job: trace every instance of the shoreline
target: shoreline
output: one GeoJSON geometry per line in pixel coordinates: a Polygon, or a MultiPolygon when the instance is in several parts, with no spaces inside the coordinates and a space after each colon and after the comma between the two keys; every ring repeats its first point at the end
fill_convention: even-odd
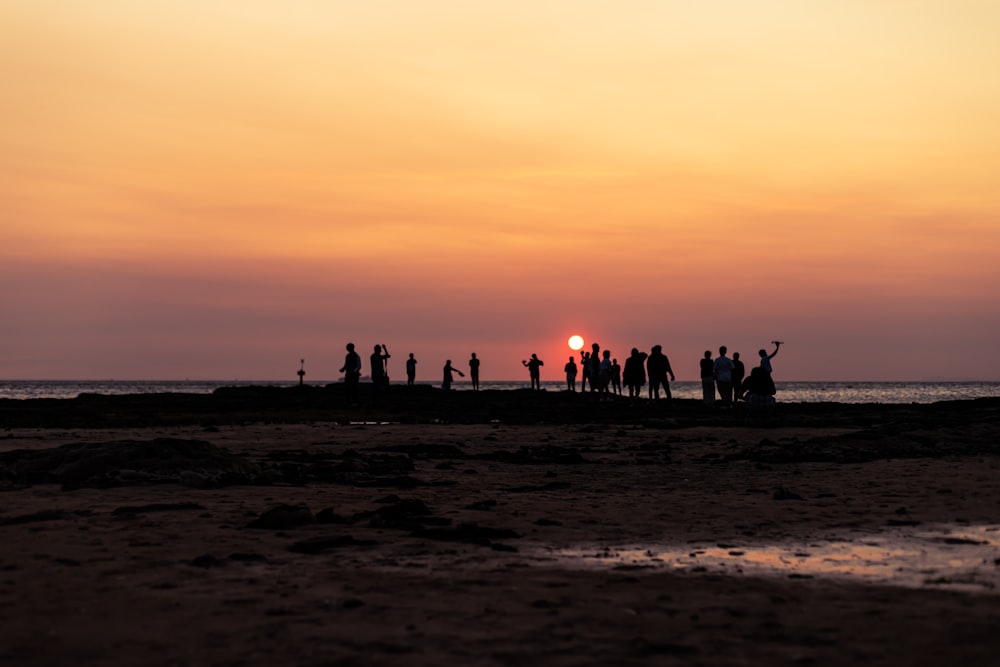
{"type": "Polygon", "coordinates": [[[679,398],[655,401],[600,394],[519,390],[443,391],[428,385],[408,386],[392,385],[375,395],[371,385],[361,385],[357,405],[346,405],[342,386],[285,386],[220,387],[210,394],[165,393],[108,395],[91,393],[64,399],[0,399],[0,428],[25,427],[115,427],[194,424],[213,425],[251,421],[297,421],[439,423],[641,423],[683,428],[699,425],[725,426],[749,423],[762,427],[815,423],[859,425],[868,422],[868,426],[914,420],[960,421],[967,411],[973,418],[998,412],[1000,397],[941,401],[932,403],[890,403],[778,402],[770,415],[748,414],[746,403],[738,402],[732,411],[706,406],[700,400],[679,398]]]}
{"type": "Polygon", "coordinates": [[[442,406],[439,393],[428,392],[426,403],[358,408],[382,424],[332,419],[340,410],[280,391],[238,391],[191,402],[189,397],[88,397],[17,413],[26,425],[0,430],[0,610],[0,659],[18,664],[147,665],[201,664],[534,665],[893,665],[988,664],[1000,650],[995,628],[1000,615],[1000,398],[921,405],[782,404],[772,423],[750,423],[682,401],[665,411],[507,392],[499,403],[480,396],[442,406]],[[942,553],[941,559],[882,565],[879,554],[942,553]],[[842,576],[823,574],[840,555],[855,569],[842,576]],[[966,552],[975,554],[971,565],[953,566],[966,552]],[[492,420],[520,414],[520,422],[492,420]]]}
{"type": "MultiPolygon", "coordinates": [[[[971,400],[981,398],[1000,397],[1000,382],[981,381],[917,382],[884,381],[876,382],[854,381],[781,381],[778,385],[778,399],[787,403],[811,402],[925,404],[947,400],[971,400]]],[[[166,393],[209,394],[221,388],[273,387],[288,390],[300,385],[286,381],[190,381],[0,381],[0,399],[73,399],[82,394],[97,394],[111,396],[166,393]]],[[[670,382],[674,397],[701,400],[702,390],[700,381],[682,381],[670,382]]],[[[528,381],[484,381],[481,388],[486,391],[517,391],[530,388],[528,381]]],[[[312,390],[342,391],[342,381],[329,383],[321,382],[304,384],[312,390]]],[[[565,382],[542,381],[542,389],[550,393],[566,393],[565,382]]],[[[458,381],[450,388],[454,394],[474,391],[468,382],[458,381]]],[[[418,387],[439,389],[440,382],[418,381],[418,387]]],[[[397,381],[392,387],[407,386],[397,381]]]]}

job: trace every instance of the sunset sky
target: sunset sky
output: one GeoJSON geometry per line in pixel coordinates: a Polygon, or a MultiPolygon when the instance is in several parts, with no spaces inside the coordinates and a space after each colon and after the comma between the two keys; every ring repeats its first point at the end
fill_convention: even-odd
{"type": "Polygon", "coordinates": [[[437,380],[446,358],[462,369],[473,350],[483,359],[483,380],[528,379],[520,361],[534,352],[546,361],[542,380],[560,379],[570,333],[601,343],[622,361],[630,348],[663,344],[679,380],[695,380],[703,351],[727,345],[750,362],[775,337],[787,341],[773,365],[783,380],[1000,380],[1000,38],[1000,3],[993,0],[559,0],[365,0],[169,0],[0,0],[0,379],[293,379],[304,357],[309,381],[336,381],[348,340],[365,353],[384,341],[391,351],[390,375],[401,380],[407,352],[420,360],[418,379],[437,380]]]}

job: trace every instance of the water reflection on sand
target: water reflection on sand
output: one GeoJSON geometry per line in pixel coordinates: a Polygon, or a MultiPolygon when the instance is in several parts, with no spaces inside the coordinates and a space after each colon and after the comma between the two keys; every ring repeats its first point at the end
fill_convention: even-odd
{"type": "Polygon", "coordinates": [[[626,545],[619,547],[586,546],[561,549],[543,549],[538,555],[552,559],[561,566],[639,570],[663,569],[736,575],[785,576],[795,578],[840,577],[863,582],[913,587],[931,587],[1000,594],[1000,525],[943,525],[930,527],[896,528],[861,538],[828,537],[820,540],[765,544],[751,543],[710,543],[626,545]]]}

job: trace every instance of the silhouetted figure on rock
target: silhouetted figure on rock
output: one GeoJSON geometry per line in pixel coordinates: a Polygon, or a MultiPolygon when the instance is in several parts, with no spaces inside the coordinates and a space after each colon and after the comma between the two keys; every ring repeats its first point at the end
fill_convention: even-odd
{"type": "Polygon", "coordinates": [[[735,352],[732,358],[733,368],[731,373],[732,381],[732,385],[734,393],[734,401],[739,400],[742,392],[741,391],[743,381],[745,377],[745,368],[744,364],[740,359],[740,353],[735,352]]]}
{"type": "Polygon", "coordinates": [[[464,373],[459,370],[454,368],[450,359],[448,359],[443,369],[443,374],[442,389],[446,391],[450,390],[451,385],[453,381],[453,373],[458,373],[459,376],[464,377],[464,373]]]}
{"type": "Polygon", "coordinates": [[[534,390],[540,390],[540,367],[545,363],[539,359],[536,354],[532,354],[530,360],[522,360],[523,365],[528,368],[531,382],[531,388],[534,390]]]}
{"type": "Polygon", "coordinates": [[[732,407],[733,395],[732,374],[733,364],[731,359],[727,355],[727,347],[722,345],[719,349],[719,355],[714,361],[714,369],[716,382],[719,394],[721,398],[723,409],[728,409],[732,407]]]}
{"type": "Polygon", "coordinates": [[[645,362],[648,356],[645,352],[641,352],[636,348],[632,348],[630,355],[626,360],[623,371],[623,381],[628,390],[629,397],[634,399],[641,397],[641,387],[645,384],[646,380],[645,362]]]}
{"type": "Polygon", "coordinates": [[[349,342],[346,346],[347,353],[345,357],[344,366],[338,370],[346,375],[344,380],[346,401],[348,405],[356,405],[358,401],[358,386],[360,381],[361,371],[361,357],[355,350],[355,345],[349,342]]]}
{"type": "Polygon", "coordinates": [[[703,357],[700,361],[700,375],[702,383],[703,395],[703,401],[705,405],[714,406],[715,402],[715,376],[714,363],[712,359],[712,354],[710,350],[706,350],[703,357]]]}
{"type": "Polygon", "coordinates": [[[651,348],[651,352],[648,357],[646,363],[649,379],[649,398],[653,400],[658,400],[661,386],[664,388],[666,397],[669,401],[672,397],[669,385],[668,376],[670,381],[674,380],[674,375],[668,357],[662,353],[662,346],[656,345],[651,348]]]}
{"type": "Polygon", "coordinates": [[[370,362],[371,368],[370,375],[373,386],[373,400],[377,401],[381,394],[382,390],[388,386],[389,382],[387,371],[387,361],[390,357],[387,348],[384,344],[380,345],[376,344],[373,352],[370,356],[370,362]]]}
{"type": "Polygon", "coordinates": [[[740,395],[745,398],[750,414],[762,412],[769,415],[775,403],[776,389],[771,375],[763,367],[756,367],[751,370],[750,376],[745,379],[740,390],[740,395]]]}
{"type": "Polygon", "coordinates": [[[413,353],[410,353],[406,363],[407,385],[412,387],[415,383],[415,379],[417,361],[415,358],[413,353]]]}
{"type": "Polygon", "coordinates": [[[570,356],[567,363],[564,368],[566,375],[568,391],[575,392],[575,383],[578,371],[574,356],[570,356]]]}
{"type": "Polygon", "coordinates": [[[479,391],[479,379],[480,361],[477,357],[476,353],[471,353],[471,357],[468,363],[470,370],[470,378],[473,390],[479,391]]]}
{"type": "Polygon", "coordinates": [[[760,367],[764,369],[769,374],[773,373],[773,367],[772,369],[771,359],[778,353],[781,343],[780,341],[772,341],[775,346],[775,350],[772,354],[768,355],[765,349],[759,350],[759,355],[761,359],[760,363],[760,367]]]}

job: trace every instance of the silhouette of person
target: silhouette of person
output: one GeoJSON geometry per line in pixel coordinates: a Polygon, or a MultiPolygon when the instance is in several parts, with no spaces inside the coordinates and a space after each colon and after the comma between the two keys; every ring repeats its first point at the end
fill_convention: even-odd
{"type": "Polygon", "coordinates": [[[668,376],[673,381],[674,375],[668,357],[662,353],[662,345],[656,345],[651,348],[651,352],[648,357],[646,362],[649,379],[649,398],[653,400],[658,400],[661,386],[665,389],[665,394],[667,399],[671,399],[672,395],[669,387],[668,376]]]}
{"type": "Polygon", "coordinates": [[[771,360],[778,352],[781,343],[777,341],[774,341],[775,346],[775,350],[772,354],[768,355],[765,349],[759,350],[759,355],[761,359],[760,363],[760,367],[764,369],[769,374],[773,373],[773,370],[771,360]]]}
{"type": "Polygon", "coordinates": [[[540,390],[540,367],[545,363],[538,358],[536,354],[532,354],[530,361],[526,360],[522,360],[523,365],[528,368],[531,382],[531,388],[534,390],[540,390]]]}
{"type": "Polygon", "coordinates": [[[722,400],[722,408],[727,409],[732,407],[733,394],[732,375],[733,364],[731,359],[726,355],[727,351],[726,345],[719,348],[719,357],[716,358],[713,365],[717,387],[722,400]]]}
{"type": "Polygon", "coordinates": [[[740,353],[736,352],[732,356],[733,369],[731,374],[732,376],[732,386],[734,394],[734,401],[739,400],[742,392],[741,391],[742,385],[745,375],[745,368],[744,364],[740,359],[740,353]]]}
{"type": "Polygon", "coordinates": [[[715,401],[715,384],[714,365],[711,351],[706,350],[703,357],[700,361],[700,375],[702,383],[703,395],[703,400],[705,405],[714,405],[715,401]]]}
{"type": "Polygon", "coordinates": [[[417,361],[414,357],[414,353],[410,353],[406,363],[407,385],[412,387],[415,383],[416,367],[417,361]]]}
{"type": "Polygon", "coordinates": [[[582,370],[581,387],[581,392],[586,392],[588,381],[592,385],[590,358],[590,353],[585,351],[581,351],[581,366],[582,370]]]}
{"type": "Polygon", "coordinates": [[[756,367],[751,370],[750,376],[745,379],[740,390],[740,395],[745,397],[750,412],[762,410],[768,414],[775,403],[774,396],[776,392],[775,386],[770,374],[762,367],[756,367]]]}
{"type": "Polygon", "coordinates": [[[464,377],[464,373],[459,370],[454,368],[450,359],[448,359],[443,369],[443,376],[442,389],[446,391],[450,390],[451,384],[453,381],[453,377],[452,373],[458,373],[459,376],[464,377]]]}
{"type": "Polygon", "coordinates": [[[647,357],[646,353],[640,351],[636,348],[632,348],[630,355],[626,360],[623,371],[623,381],[628,389],[629,397],[634,399],[641,396],[641,387],[646,381],[645,361],[647,357]]]}
{"type": "Polygon", "coordinates": [[[388,377],[386,367],[386,363],[390,356],[385,346],[376,344],[370,357],[370,375],[373,387],[375,397],[377,397],[382,388],[388,385],[388,377]]]}
{"type": "Polygon", "coordinates": [[[622,393],[622,368],[616,358],[612,360],[611,371],[611,384],[613,393],[620,396],[622,393]]]}
{"type": "Polygon", "coordinates": [[[348,405],[355,405],[358,401],[358,386],[360,381],[361,369],[361,357],[355,350],[355,345],[349,342],[346,346],[347,353],[344,364],[338,371],[345,373],[345,382],[344,380],[346,401],[348,405]]]}
{"type": "Polygon", "coordinates": [[[564,370],[566,374],[568,392],[575,392],[575,383],[578,371],[574,356],[570,356],[567,364],[565,365],[564,370]]]}
{"type": "Polygon", "coordinates": [[[601,393],[608,393],[611,380],[611,366],[612,368],[611,354],[611,350],[604,350],[602,354],[602,359],[600,365],[599,385],[601,393]]]}
{"type": "Polygon", "coordinates": [[[601,365],[600,345],[596,342],[592,344],[592,350],[590,354],[590,373],[591,393],[596,392],[601,390],[601,381],[600,377],[601,365]]]}
{"type": "Polygon", "coordinates": [[[470,377],[473,389],[477,391],[479,390],[479,377],[480,361],[477,357],[476,353],[471,353],[471,357],[469,361],[470,373],[470,377]]]}

